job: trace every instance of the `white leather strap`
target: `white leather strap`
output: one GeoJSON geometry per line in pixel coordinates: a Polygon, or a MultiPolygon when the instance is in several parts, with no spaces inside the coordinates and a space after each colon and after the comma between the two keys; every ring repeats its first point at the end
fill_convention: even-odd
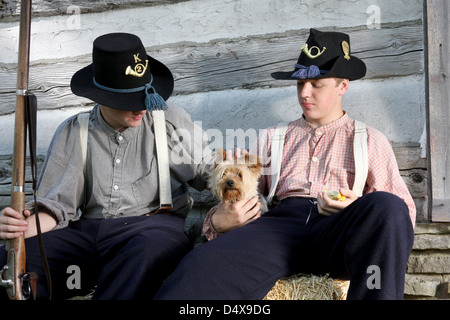
{"type": "MultiPolygon", "coordinates": [[[[88,138],[89,122],[90,112],[86,112],[84,113],[79,113],[77,117],[77,119],[79,123],[79,128],[80,128],[79,132],[80,136],[81,150],[83,162],[83,173],[85,181],[86,181],[86,164],[87,154],[88,138]]],[[[85,189],[84,202],[84,209],[86,209],[87,201],[86,196],[87,198],[87,186],[85,182],[84,191],[85,189]]],[[[78,211],[79,216],[83,215],[82,214],[81,210],[78,211]]]]}
{"type": "Polygon", "coordinates": [[[165,121],[165,114],[163,110],[156,110],[152,111],[154,130],[156,146],[159,182],[160,209],[172,209],[172,199],[170,178],[169,157],[169,153],[168,149],[166,128],[165,121]]]}
{"type": "Polygon", "coordinates": [[[284,146],[285,136],[288,126],[288,122],[284,122],[278,124],[272,137],[271,144],[271,172],[272,176],[271,187],[269,194],[266,199],[268,204],[271,204],[273,198],[275,194],[276,188],[278,184],[281,168],[282,159],[284,146]]]}
{"type": "Polygon", "coordinates": [[[87,113],[80,113],[77,118],[79,123],[80,128],[80,132],[81,149],[83,161],[83,172],[85,177],[86,175],[86,164],[87,152],[88,134],[89,120],[90,112],[85,112],[87,113]]]}
{"type": "Polygon", "coordinates": [[[354,148],[355,177],[354,185],[353,186],[353,190],[358,197],[362,196],[364,188],[366,183],[368,172],[368,160],[367,137],[367,129],[365,124],[359,121],[355,120],[354,148]]]}

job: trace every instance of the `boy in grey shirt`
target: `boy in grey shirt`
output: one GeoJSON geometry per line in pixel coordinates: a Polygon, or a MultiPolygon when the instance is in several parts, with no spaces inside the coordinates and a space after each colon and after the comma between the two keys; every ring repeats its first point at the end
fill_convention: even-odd
{"type": "MultiPolygon", "coordinates": [[[[191,248],[191,244],[184,232],[184,219],[193,205],[188,190],[188,184],[200,190],[206,187],[206,174],[214,163],[213,153],[204,141],[194,141],[194,132],[201,129],[192,122],[186,111],[166,102],[172,93],[174,82],[170,70],[163,64],[148,55],[139,38],[131,34],[115,33],[102,36],[94,40],[93,63],[77,72],[71,80],[72,91],[77,95],[86,97],[98,103],[90,112],[88,126],[88,142],[85,174],[78,115],[68,119],[59,126],[53,138],[39,179],[37,200],[42,231],[53,282],[53,297],[60,299],[87,293],[96,285],[94,299],[150,299],[164,279],[191,248]],[[164,110],[169,156],[172,207],[167,214],[153,214],[160,207],[157,159],[152,110],[164,110]],[[78,266],[81,271],[81,286],[74,291],[66,287],[69,266],[78,266]]],[[[0,218],[0,239],[15,239],[25,231],[28,270],[38,273],[37,298],[42,299],[48,295],[37,242],[33,203],[28,203],[25,212],[26,220],[20,220],[21,214],[10,208],[4,209],[0,218]]],[[[0,265],[6,263],[6,251],[0,250],[0,265]]]]}

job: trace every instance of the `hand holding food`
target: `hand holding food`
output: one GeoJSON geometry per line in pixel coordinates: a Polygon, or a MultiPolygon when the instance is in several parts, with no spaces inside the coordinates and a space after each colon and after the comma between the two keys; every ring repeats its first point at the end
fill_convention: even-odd
{"type": "Polygon", "coordinates": [[[328,197],[332,199],[333,200],[341,201],[345,201],[346,200],[346,196],[343,195],[337,191],[327,190],[323,190],[327,193],[328,197]]]}

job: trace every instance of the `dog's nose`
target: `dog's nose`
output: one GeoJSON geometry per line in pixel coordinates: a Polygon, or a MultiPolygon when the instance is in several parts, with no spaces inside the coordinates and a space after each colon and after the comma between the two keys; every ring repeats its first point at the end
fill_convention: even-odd
{"type": "Polygon", "coordinates": [[[233,187],[234,185],[234,181],[232,180],[228,180],[226,183],[228,187],[233,187]]]}

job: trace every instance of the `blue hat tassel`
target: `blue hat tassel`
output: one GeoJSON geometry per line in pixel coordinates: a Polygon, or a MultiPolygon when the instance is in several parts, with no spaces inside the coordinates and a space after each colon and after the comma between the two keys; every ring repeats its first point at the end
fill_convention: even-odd
{"type": "Polygon", "coordinates": [[[166,103],[164,99],[157,93],[155,89],[152,85],[153,80],[153,76],[152,75],[151,81],[147,84],[145,86],[145,91],[146,95],[145,102],[146,108],[148,111],[161,110],[165,110],[168,108],[166,103]]]}
{"type": "Polygon", "coordinates": [[[294,65],[296,66],[294,67],[298,69],[292,76],[292,78],[298,79],[300,80],[316,78],[328,72],[327,70],[320,70],[317,66],[313,65],[312,65],[308,67],[298,64],[294,65]]]}

